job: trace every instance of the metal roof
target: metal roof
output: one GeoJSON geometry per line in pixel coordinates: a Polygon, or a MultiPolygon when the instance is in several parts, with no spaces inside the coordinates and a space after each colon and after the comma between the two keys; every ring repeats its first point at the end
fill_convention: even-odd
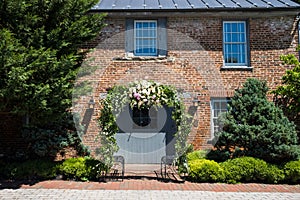
{"type": "Polygon", "coordinates": [[[300,8],[300,4],[298,4],[290,0],[100,0],[98,4],[93,7],[92,10],[108,11],[127,10],[180,10],[206,9],[211,9],[209,10],[218,9],[259,9],[276,8],[281,9],[296,8],[300,8]]]}

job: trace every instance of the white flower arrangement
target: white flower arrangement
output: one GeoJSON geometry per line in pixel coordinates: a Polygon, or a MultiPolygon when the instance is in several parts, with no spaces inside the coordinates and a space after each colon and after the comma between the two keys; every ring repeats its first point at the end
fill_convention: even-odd
{"type": "Polygon", "coordinates": [[[138,82],[134,82],[129,88],[130,105],[133,107],[137,106],[139,108],[148,108],[153,105],[161,106],[163,104],[167,104],[168,101],[166,97],[166,94],[164,93],[163,86],[158,83],[143,80],[143,81],[138,82]]]}

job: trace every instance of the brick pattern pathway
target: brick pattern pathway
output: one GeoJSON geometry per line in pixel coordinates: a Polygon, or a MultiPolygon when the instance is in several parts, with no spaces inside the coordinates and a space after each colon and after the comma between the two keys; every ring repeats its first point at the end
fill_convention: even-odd
{"type": "Polygon", "coordinates": [[[7,189],[4,190],[0,190],[0,199],[3,200],[12,200],[10,199],[21,200],[27,199],[34,200],[100,200],[142,200],[146,200],[150,199],[155,200],[183,200],[187,199],[192,200],[207,200],[214,199],[221,200],[219,199],[230,200],[267,200],[300,200],[300,193],[254,193],[232,192],[218,192],[196,191],[182,191],[174,190],[176,191],[154,190],[69,190],[47,189],[19,189],[17,190],[7,189]]]}
{"type": "Polygon", "coordinates": [[[126,179],[123,181],[112,181],[104,183],[105,182],[84,182],[66,181],[58,180],[44,181],[30,184],[18,183],[0,182],[0,189],[7,189],[11,188],[16,189],[20,188],[23,189],[67,189],[90,190],[168,190],[172,191],[176,190],[183,191],[201,191],[224,192],[261,192],[284,193],[300,193],[300,185],[279,185],[257,184],[230,184],[212,183],[214,184],[206,183],[192,183],[187,181],[183,183],[161,182],[162,181],[143,179],[126,179]]]}

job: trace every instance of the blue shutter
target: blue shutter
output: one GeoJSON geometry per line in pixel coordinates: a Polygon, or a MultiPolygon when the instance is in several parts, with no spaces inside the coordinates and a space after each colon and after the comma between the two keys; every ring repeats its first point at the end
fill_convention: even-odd
{"type": "Polygon", "coordinates": [[[167,19],[165,18],[159,18],[158,21],[158,55],[161,56],[166,56],[167,54],[167,19]]]}
{"type": "Polygon", "coordinates": [[[126,19],[126,25],[125,23],[126,27],[125,40],[125,47],[126,55],[131,54],[133,55],[134,49],[134,20],[132,19],[126,19]]]}

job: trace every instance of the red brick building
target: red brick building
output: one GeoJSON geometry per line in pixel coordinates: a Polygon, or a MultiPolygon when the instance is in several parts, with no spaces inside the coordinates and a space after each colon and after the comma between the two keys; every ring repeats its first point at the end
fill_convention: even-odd
{"type": "MultiPolygon", "coordinates": [[[[281,78],[287,69],[280,60],[280,55],[292,53],[297,55],[296,48],[299,42],[298,27],[300,5],[288,0],[284,1],[278,0],[241,0],[237,1],[229,0],[173,0],[119,1],[103,0],[93,8],[92,12],[107,13],[106,26],[94,42],[86,45],[95,49],[88,55],[93,59],[90,64],[97,67],[97,71],[87,78],[93,83],[94,91],[82,101],[87,103],[91,96],[95,99],[105,97],[106,89],[116,85],[125,85],[133,81],[150,80],[164,84],[175,86],[182,94],[184,103],[191,112],[193,116],[192,130],[188,140],[198,149],[210,147],[210,141],[218,127],[216,120],[219,113],[226,110],[226,101],[233,95],[234,91],[242,85],[247,78],[253,77],[267,81],[270,89],[275,89],[281,82],[281,78]]],[[[99,131],[96,122],[99,113],[97,105],[84,139],[85,143],[93,148],[97,145],[94,140],[99,131]]],[[[83,111],[89,104],[86,103],[79,108],[83,111]]]]}
{"type": "MultiPolygon", "coordinates": [[[[99,146],[99,141],[95,141],[99,132],[97,121],[99,114],[99,105],[92,102],[105,97],[108,89],[115,85],[126,85],[135,81],[150,80],[163,84],[174,86],[182,96],[182,100],[185,104],[188,112],[192,115],[191,132],[189,136],[189,141],[196,149],[211,148],[210,142],[218,128],[216,120],[220,112],[225,111],[227,102],[237,88],[241,86],[247,78],[253,77],[267,81],[270,89],[275,89],[281,82],[281,78],[287,69],[280,60],[281,55],[291,53],[298,55],[296,48],[299,43],[299,19],[300,5],[289,0],[149,0],[101,0],[96,6],[91,9],[91,13],[107,13],[106,21],[107,25],[101,32],[96,40],[82,46],[95,49],[88,56],[88,66],[82,66],[83,72],[95,65],[96,69],[91,75],[80,77],[77,81],[88,80],[94,90],[87,95],[81,97],[79,101],[74,101],[74,111],[80,112],[83,118],[82,123],[86,125],[87,129],[83,139],[85,144],[93,150],[99,146]]],[[[1,135],[0,150],[6,154],[18,152],[25,148],[22,137],[17,134],[22,123],[22,119],[14,120],[15,116],[8,113],[0,113],[0,131],[1,135]]],[[[162,138],[158,137],[151,142],[155,142],[162,138]]],[[[0,152],[0,157],[4,156],[0,152]]]]}
{"type": "MultiPolygon", "coordinates": [[[[134,81],[149,80],[176,87],[182,96],[188,112],[192,115],[191,132],[189,136],[189,142],[193,144],[195,148],[200,149],[211,147],[210,141],[218,127],[216,120],[219,113],[226,110],[226,102],[233,95],[234,91],[242,85],[247,78],[253,77],[263,80],[267,80],[270,89],[275,89],[281,82],[281,78],[287,69],[280,60],[281,55],[291,53],[298,55],[296,48],[299,43],[299,19],[300,5],[290,0],[156,0],[101,0],[96,6],[91,9],[91,13],[107,13],[106,21],[107,25],[101,32],[96,40],[82,46],[95,49],[88,56],[89,66],[83,66],[82,70],[96,65],[96,69],[91,75],[80,78],[78,80],[89,80],[94,90],[88,95],[81,97],[79,102],[74,102],[74,110],[80,112],[87,127],[84,137],[84,143],[94,149],[99,146],[99,141],[95,141],[99,131],[96,120],[99,116],[99,107],[90,100],[104,99],[108,88],[116,85],[125,85],[134,81]]],[[[15,116],[8,113],[0,113],[0,131],[1,135],[0,146],[1,152],[16,152],[25,147],[22,137],[17,134],[22,123],[22,119],[14,120],[15,116]]],[[[0,157],[4,156],[0,152],[0,157]]]]}

